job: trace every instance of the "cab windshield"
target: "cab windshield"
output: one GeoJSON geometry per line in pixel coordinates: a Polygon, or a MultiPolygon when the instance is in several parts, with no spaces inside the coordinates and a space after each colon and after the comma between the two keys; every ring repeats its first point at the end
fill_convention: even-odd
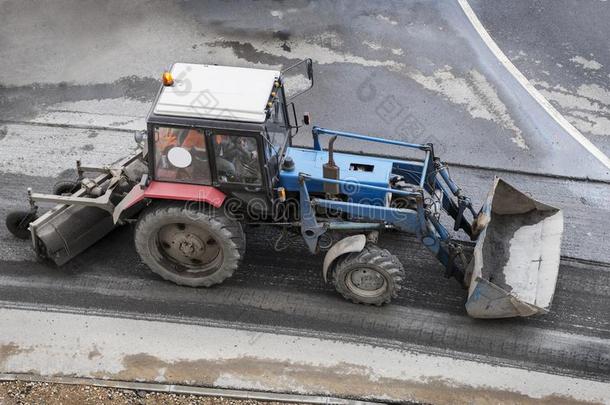
{"type": "Polygon", "coordinates": [[[155,126],[153,130],[155,151],[155,179],[162,181],[179,182],[199,184],[211,184],[211,173],[206,145],[205,136],[202,130],[194,128],[155,126]]]}

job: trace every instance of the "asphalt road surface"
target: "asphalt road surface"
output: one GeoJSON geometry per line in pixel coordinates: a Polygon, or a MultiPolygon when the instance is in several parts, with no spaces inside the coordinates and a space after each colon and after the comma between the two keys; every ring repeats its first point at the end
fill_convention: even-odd
{"type": "MultiPolygon", "coordinates": [[[[434,142],[441,157],[453,164],[452,174],[478,206],[497,173],[544,202],[565,209],[566,221],[562,263],[552,313],[537,318],[485,321],[469,319],[463,307],[465,292],[452,280],[443,279],[440,265],[411,239],[388,233],[381,244],[399,256],[408,272],[405,288],[392,306],[372,308],[346,303],[321,278],[321,257],[310,257],[297,240],[280,253],[273,252],[274,231],[250,228],[245,261],[234,277],[221,286],[203,290],[174,286],[151,274],[135,254],[130,227],[119,229],[61,269],[35,261],[27,243],[12,238],[4,228],[0,229],[0,300],[3,305],[39,305],[102,312],[119,316],[175,320],[194,323],[223,322],[242,328],[264,329],[287,328],[303,335],[340,334],[346,339],[366,339],[388,347],[401,346],[499,364],[608,381],[610,372],[610,259],[607,247],[610,192],[608,171],[512,85],[508,85],[498,63],[491,60],[457,5],[450,2],[359,3],[347,2],[258,2],[112,3],[57,1],[53,5],[7,1],[0,3],[0,216],[25,205],[25,187],[47,192],[55,180],[72,176],[73,161],[81,157],[86,164],[108,163],[132,149],[131,129],[141,128],[158,84],[159,73],[175,60],[245,66],[285,66],[305,56],[315,60],[316,87],[298,100],[300,111],[311,111],[316,125],[417,142],[434,142]]],[[[493,26],[498,14],[487,10],[482,21],[493,26]]],[[[576,86],[558,75],[549,83],[576,86]]],[[[296,139],[299,144],[311,144],[305,130],[296,139]]],[[[575,49],[575,55],[585,56],[585,50],[575,49]]]]}
{"type": "Polygon", "coordinates": [[[607,39],[610,34],[610,7],[602,1],[521,1],[507,2],[493,1],[473,1],[472,5],[485,27],[513,62],[564,116],[603,151],[610,154],[610,50],[607,39]]]}

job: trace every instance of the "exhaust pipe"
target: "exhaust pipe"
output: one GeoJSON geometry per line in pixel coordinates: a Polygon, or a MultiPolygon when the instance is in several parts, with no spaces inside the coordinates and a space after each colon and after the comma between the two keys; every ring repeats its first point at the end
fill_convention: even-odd
{"type": "Polygon", "coordinates": [[[467,274],[471,273],[469,290],[466,310],[472,318],[501,318],[533,315],[547,313],[551,304],[557,280],[560,260],[560,247],[563,230],[563,214],[560,209],[538,202],[513,187],[503,180],[496,178],[492,189],[475,222],[475,232],[480,231],[467,274]]]}

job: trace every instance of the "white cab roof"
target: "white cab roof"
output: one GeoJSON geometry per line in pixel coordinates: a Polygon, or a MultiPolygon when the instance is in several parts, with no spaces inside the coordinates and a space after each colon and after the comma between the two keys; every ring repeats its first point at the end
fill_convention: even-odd
{"type": "Polygon", "coordinates": [[[155,114],[162,115],[226,120],[263,123],[266,118],[265,109],[275,82],[280,76],[280,71],[258,69],[182,63],[175,63],[171,70],[174,81],[173,86],[163,86],[161,93],[153,110],[155,114]]]}

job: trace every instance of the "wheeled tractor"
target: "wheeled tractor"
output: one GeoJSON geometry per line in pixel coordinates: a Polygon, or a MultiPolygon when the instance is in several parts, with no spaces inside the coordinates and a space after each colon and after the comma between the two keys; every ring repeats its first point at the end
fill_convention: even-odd
{"type": "Polygon", "coordinates": [[[77,162],[78,181],[58,183],[52,195],[28,192],[29,210],[10,213],[6,224],[15,236],[31,239],[36,254],[61,266],[123,223],[135,222],[135,246],[143,262],[163,278],[184,286],[207,287],[221,283],[236,271],[246,249],[245,226],[261,224],[276,226],[284,234],[292,233],[302,236],[305,249],[312,253],[325,252],[322,274],[346,298],[357,303],[379,305],[388,303],[398,295],[406,270],[395,255],[378,245],[378,234],[388,231],[410,234],[444,265],[445,273],[469,289],[466,308],[470,316],[484,318],[527,316],[548,311],[558,275],[563,218],[562,211],[532,199],[500,179],[495,179],[491,193],[478,210],[452,179],[446,164],[435,155],[433,144],[419,144],[312,127],[312,147],[293,147],[292,137],[310,120],[309,114],[298,120],[293,99],[313,86],[312,61],[308,59],[283,71],[178,63],[163,75],[163,81],[147,118],[147,130],[136,133],[137,152],[106,167],[86,167],[77,162]],[[334,151],[336,139],[390,145],[397,158],[334,151]],[[300,71],[309,79],[309,88],[288,97],[286,75],[300,71]],[[451,227],[476,242],[472,255],[466,255],[462,245],[450,233],[451,227]],[[40,214],[39,203],[56,203],[55,207],[40,214]]]}

